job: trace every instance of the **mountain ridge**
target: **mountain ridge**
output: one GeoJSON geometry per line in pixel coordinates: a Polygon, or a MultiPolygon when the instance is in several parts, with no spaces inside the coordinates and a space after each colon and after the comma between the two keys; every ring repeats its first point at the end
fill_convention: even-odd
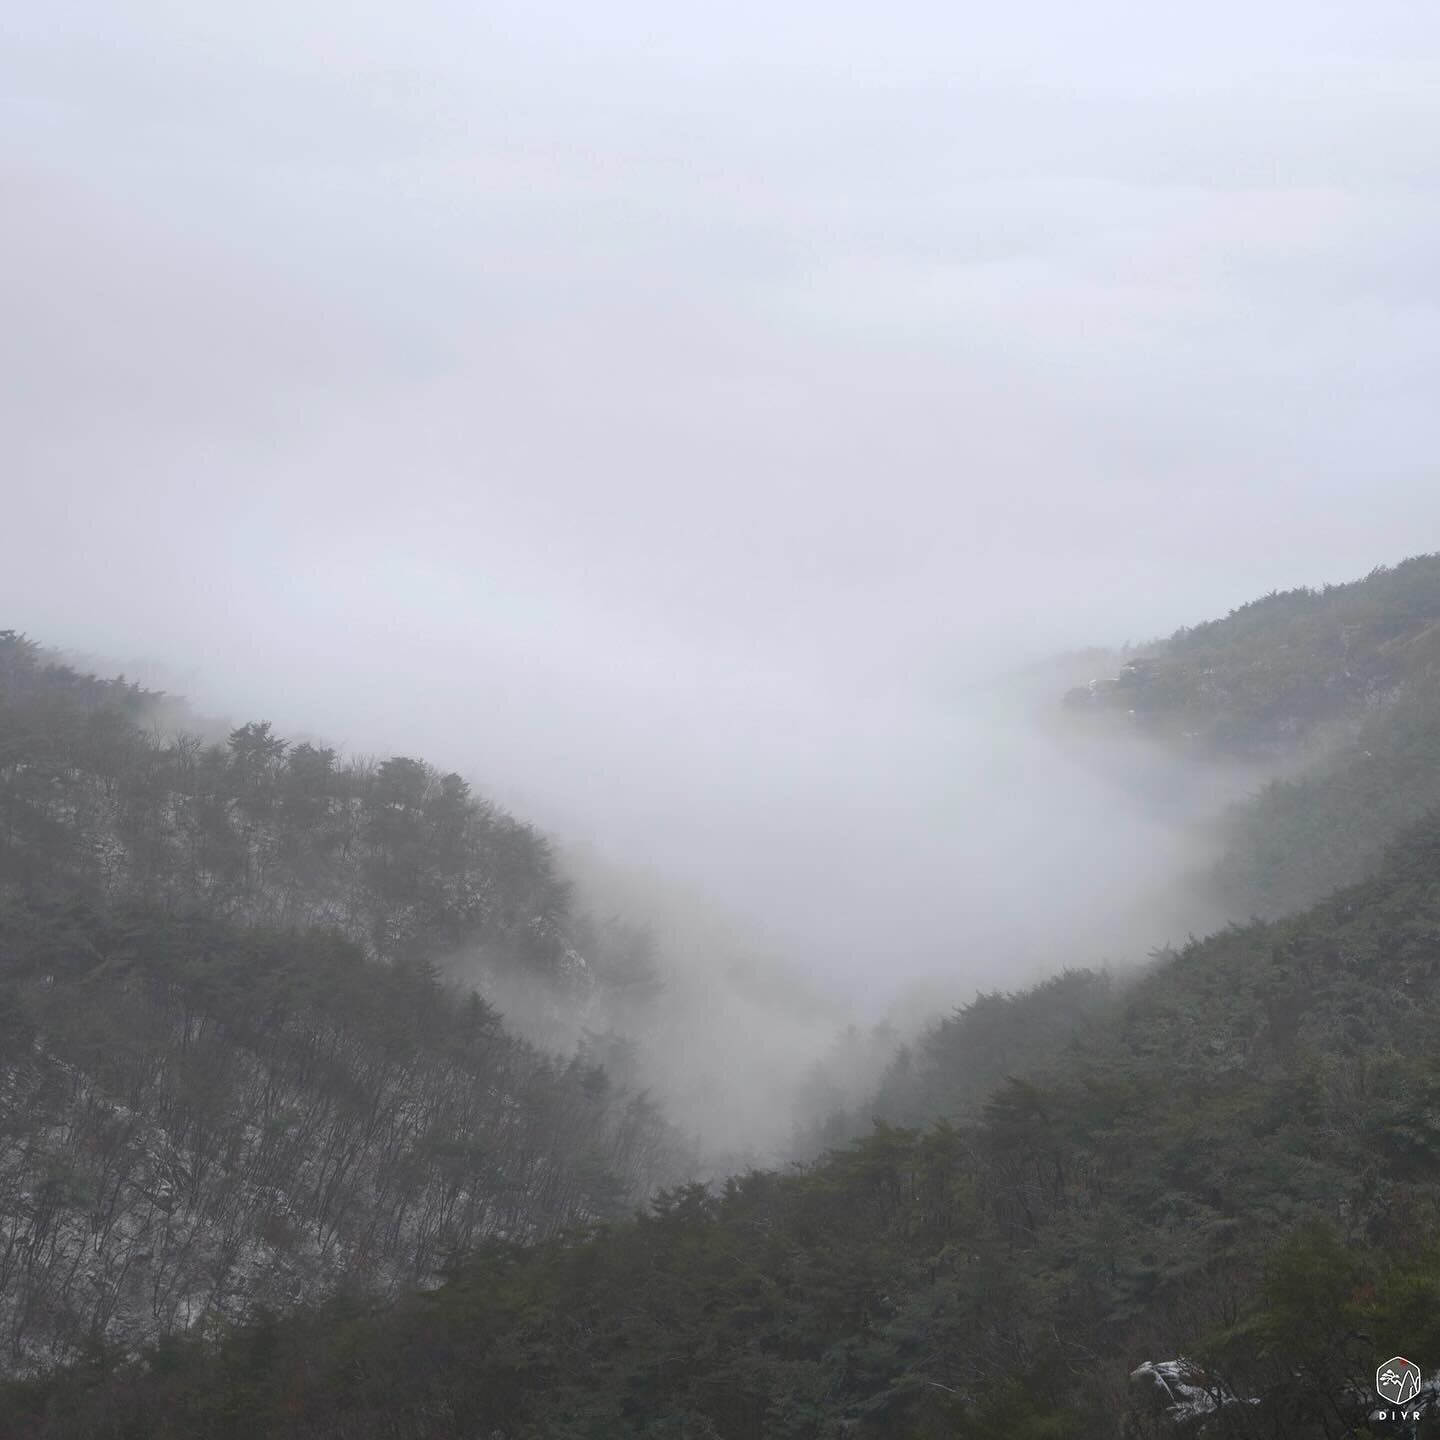
{"type": "MultiPolygon", "coordinates": [[[[503,1440],[718,1437],[722,1440],[938,1440],[943,1437],[1263,1437],[1296,1440],[1371,1433],[1373,1367],[1388,1354],[1440,1354],[1440,896],[1440,812],[1432,609],[1440,604],[1440,558],[1425,555],[1348,585],[1273,596],[1157,645],[1128,679],[1070,694],[1064,714],[1163,744],[1286,767],[1228,815],[1230,885],[1250,884],[1264,913],[1155,954],[1137,976],[1114,976],[1076,963],[1028,991],[982,994],[902,1051],[869,1104],[831,1129],[832,1147],[811,1164],[662,1187],[644,1204],[582,1194],[594,1177],[568,1171],[581,1203],[537,1230],[483,1229],[447,1254],[439,1286],[302,1301],[163,1335],[150,1345],[93,1333],[84,1359],[0,1389],[0,1419],[23,1440],[74,1440],[99,1434],[357,1440],[404,1435],[503,1440]]],[[[45,964],[103,949],[50,937],[37,946],[45,964]]],[[[425,978],[404,958],[385,973],[425,978]]]]}

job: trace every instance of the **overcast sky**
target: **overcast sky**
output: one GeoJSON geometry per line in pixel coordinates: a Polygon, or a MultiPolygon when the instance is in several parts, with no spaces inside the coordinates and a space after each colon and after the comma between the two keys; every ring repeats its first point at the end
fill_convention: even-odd
{"type": "Polygon", "coordinates": [[[935,777],[991,764],[984,737],[952,735],[943,697],[963,678],[1079,644],[1145,638],[1282,586],[1347,578],[1439,543],[1440,11],[1428,0],[954,4],[393,3],[0,2],[1,621],[56,643],[166,660],[238,711],[460,766],[572,832],[740,891],[789,866],[784,924],[888,865],[884,907],[924,911],[953,855],[912,863],[937,835],[935,777]]]}

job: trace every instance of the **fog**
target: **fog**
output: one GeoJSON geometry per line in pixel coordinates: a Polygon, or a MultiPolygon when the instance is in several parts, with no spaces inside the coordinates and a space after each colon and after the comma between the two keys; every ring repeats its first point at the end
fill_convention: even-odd
{"type": "MultiPolygon", "coordinates": [[[[1422,3],[1087,4],[724,7],[322,3],[217,7],[125,1],[0,6],[3,546],[0,622],[160,677],[204,708],[454,768],[573,847],[575,869],[658,924],[694,1001],[668,1030],[672,1054],[710,1076],[745,1016],[749,1051],[798,1057],[846,1018],[937,1006],[1105,955],[1121,963],[1213,920],[1188,882],[1206,860],[1202,821],[1251,777],[1198,774],[1155,754],[1097,763],[1046,726],[1048,691],[1024,667],[1079,646],[1147,639],[1277,588],[1349,578],[1435,544],[1440,197],[1440,16],[1422,3]]],[[[756,1059],[743,1115],[724,1140],[761,1123],[772,1074],[756,1059]]]]}

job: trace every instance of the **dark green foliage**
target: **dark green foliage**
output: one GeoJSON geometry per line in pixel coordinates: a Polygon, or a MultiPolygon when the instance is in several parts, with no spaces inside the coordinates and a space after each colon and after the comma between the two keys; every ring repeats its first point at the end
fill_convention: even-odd
{"type": "Polygon", "coordinates": [[[1013,1075],[1041,1076],[1061,1065],[1071,1047],[1119,1003],[1119,988],[1105,972],[1072,968],[1019,994],[983,993],[923,1034],[909,1053],[890,1067],[874,1100],[874,1114],[896,1123],[921,1124],[938,1115],[960,1116],[972,1113],[996,1088],[1013,1075]]]}
{"type": "Polygon", "coordinates": [[[563,983],[574,955],[569,936],[569,894],[543,835],[470,792],[467,782],[407,757],[340,763],[332,749],[283,741],[263,722],[237,726],[220,745],[183,734],[165,741],[145,725],[161,699],[124,682],[79,675],[13,632],[0,632],[0,884],[65,886],[95,893],[206,907],[214,913],[272,923],[337,925],[381,957],[399,960],[437,959],[467,945],[491,965],[563,983]]]}
{"type": "Polygon", "coordinates": [[[1143,731],[1171,736],[1185,735],[1193,745],[1239,755],[1266,755],[1287,751],[1328,723],[1343,720],[1420,675],[1432,680],[1440,657],[1440,555],[1422,555],[1352,583],[1274,593],[1235,610],[1225,618],[1180,630],[1166,641],[1146,647],[1113,678],[1070,693],[1071,708],[1129,715],[1143,731]]]}
{"type": "MultiPolygon", "coordinates": [[[[1379,875],[1293,920],[1234,928],[1159,959],[1132,992],[1115,998],[1093,977],[1063,977],[1033,1001],[1038,1022],[1068,986],[1097,999],[1092,1016],[1038,1071],[1011,1074],[953,1121],[922,1130],[884,1126],[808,1168],[662,1192],[640,1218],[491,1249],[464,1262],[443,1289],[374,1311],[301,1310],[279,1319],[280,1344],[247,1327],[9,1393],[14,1432],[23,1437],[99,1435],[119,1423],[142,1435],[541,1437],[861,1437],[1230,1435],[1295,1439],[1363,1433],[1367,1373],[1391,1352],[1440,1361],[1440,1121],[1440,819],[1428,820],[1391,851],[1379,875]],[[1128,1376],[1140,1362],[1182,1359],[1187,1382],[1213,1408],[1185,1419],[1128,1376]],[[277,1357],[257,1382],[254,1355],[277,1357]]],[[[997,1026],[1024,998],[987,1002],[947,1023],[997,1026]]],[[[998,1041],[984,1065],[1030,1064],[998,1041]]]]}
{"type": "Polygon", "coordinates": [[[207,1314],[236,1314],[349,1285],[380,1293],[433,1276],[488,1237],[529,1238],[621,1213],[677,1167],[677,1139],[636,1083],[623,1038],[607,1032],[570,1060],[547,1057],[515,1038],[478,994],[462,999],[437,980],[437,963],[463,953],[480,973],[511,971],[559,998],[592,998],[613,971],[619,1003],[633,1008],[655,989],[653,957],[637,934],[575,920],[545,837],[472,794],[464,781],[405,757],[341,765],[330,748],[285,742],[265,722],[238,725],[221,745],[157,733],[186,719],[182,709],[127,683],[78,674],[14,632],[0,632],[0,1346],[0,1369],[24,1369],[98,1345],[125,1347],[207,1314]],[[594,932],[598,964],[587,968],[570,939],[594,932]]]}
{"type": "Polygon", "coordinates": [[[1223,817],[1223,856],[1213,875],[1217,897],[1227,913],[1267,917],[1293,912],[1372,872],[1386,843],[1440,802],[1440,555],[1419,556],[1350,584],[1272,594],[1219,620],[1183,630],[1135,655],[1112,679],[1095,681],[1067,695],[1072,717],[1088,716],[1176,744],[1189,756],[1254,766],[1259,790],[1223,817]]]}
{"type": "MultiPolygon", "coordinates": [[[[871,1101],[833,1124],[834,1147],[813,1165],[664,1190],[630,1220],[622,1176],[653,1117],[642,1097],[615,1098],[625,1044],[606,1033],[534,1088],[508,1072],[517,1125],[417,1131],[403,1172],[431,1193],[494,1205],[532,1185],[535,1224],[477,1226],[443,1258],[447,1284],[382,1303],[354,1296],[209,1321],[139,1353],[94,1324],[66,1370],[0,1390],[0,1431],[30,1440],[99,1436],[212,1437],[771,1440],[1231,1436],[1294,1440],[1369,1434],[1374,1364],[1397,1352],[1440,1366],[1440,847],[1434,706],[1440,615],[1440,557],[1422,557],[1354,585],[1277,595],[1155,647],[1076,703],[1197,749],[1253,758],[1314,752],[1315,765],[1237,811],[1226,886],[1266,915],[1295,909],[1342,880],[1359,882],[1291,919],[1254,921],[1159,956],[1130,989],[1077,969],[1022,994],[979,996],[897,1055],[871,1101]]],[[[366,771],[338,809],[334,757],[251,726],[237,731],[188,811],[207,838],[188,852],[206,901],[243,894],[271,836],[294,836],[282,863],[320,895],[335,874],[354,875],[371,908],[347,928],[374,953],[408,959],[357,1013],[319,998],[273,1000],[270,954],[307,955],[297,972],[342,989],[373,962],[332,935],[247,940],[244,964],[202,931],[183,931],[142,965],[65,905],[50,905],[19,948],[27,964],[0,977],[10,1007],[0,1040],[17,1057],[62,1037],[53,1084],[77,1074],[99,1094],[142,1075],[159,994],[172,1014],[207,1016],[165,1069],[162,1101],[213,1174],[237,1142],[218,1143],[248,1054],[266,1054],[273,1023],[362,1028],[361,1054],[420,1078],[435,1053],[506,1052],[503,1033],[484,1009],[455,1010],[433,1033],[410,1030],[408,995],[433,991],[407,936],[440,937],[465,909],[454,902],[469,796],[407,759],[366,771]],[[316,846],[342,808],[353,816],[339,872],[316,846]],[[207,1050],[207,1025],[227,1027],[227,1044],[207,1050]]],[[[104,1137],[75,1153],[24,1141],[27,1255],[101,1203],[104,1137]]],[[[40,750],[9,774],[11,873],[28,886],[55,873],[92,884],[44,783],[40,750]]],[[[141,805],[125,834],[127,886],[166,874],[174,837],[141,805]]],[[[636,982],[650,984],[644,937],[562,926],[636,982]]],[[[338,1114],[366,1114],[363,1079],[321,1065],[313,1082],[338,1114]]],[[[544,966],[489,898],[483,923],[524,963],[544,966]]],[[[298,1243],[293,1214],[269,1212],[257,1223],[275,1251],[298,1243]]],[[[857,1031],[839,1058],[874,1049],[857,1031]]],[[[485,874],[511,876],[501,848],[485,874]]]]}
{"type": "Polygon", "coordinates": [[[655,1106],[609,1081],[599,1066],[545,1057],[509,1034],[479,995],[455,996],[424,966],[382,964],[336,931],[245,928],[201,911],[177,913],[139,902],[104,910],[82,899],[0,898],[0,983],[7,1002],[0,1061],[0,1337],[13,1363],[71,1353],[87,1338],[122,1340],[174,1327],[202,1307],[240,1314],[257,1299],[279,1300],[340,1284],[385,1291],[443,1270],[476,1244],[497,1235],[525,1239],[624,1211],[655,1176],[673,1142],[655,1106]]]}
{"type": "Polygon", "coordinates": [[[1231,813],[1225,826],[1226,852],[1215,873],[1221,894],[1234,912],[1269,916],[1297,910],[1337,888],[1362,878],[1374,869],[1386,844],[1400,831],[1440,803],[1440,694],[1431,684],[1413,681],[1399,697],[1367,714],[1355,732],[1341,741],[1297,777],[1273,781],[1231,813]]]}

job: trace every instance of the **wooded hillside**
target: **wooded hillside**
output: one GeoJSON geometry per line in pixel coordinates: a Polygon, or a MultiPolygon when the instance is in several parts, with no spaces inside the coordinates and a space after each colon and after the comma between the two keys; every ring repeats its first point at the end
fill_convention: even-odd
{"type": "Polygon", "coordinates": [[[415,759],[341,763],[330,748],[285,744],[262,722],[235,727],[225,743],[207,743],[175,728],[185,715],[131,684],[80,674],[12,633],[0,637],[0,1367],[20,1371],[98,1346],[135,1344],[203,1319],[345,1290],[371,1294],[435,1280],[454,1257],[487,1238],[531,1239],[622,1211],[683,1165],[683,1148],[652,1100],[601,1063],[624,1050],[620,1038],[600,1034],[577,1054],[550,1057],[520,1040],[482,996],[443,984],[438,964],[463,950],[481,967],[526,975],[576,1007],[609,983],[631,992],[656,982],[618,932],[574,916],[547,842],[537,832],[415,759]],[[571,936],[594,941],[587,958],[571,936]]]}

